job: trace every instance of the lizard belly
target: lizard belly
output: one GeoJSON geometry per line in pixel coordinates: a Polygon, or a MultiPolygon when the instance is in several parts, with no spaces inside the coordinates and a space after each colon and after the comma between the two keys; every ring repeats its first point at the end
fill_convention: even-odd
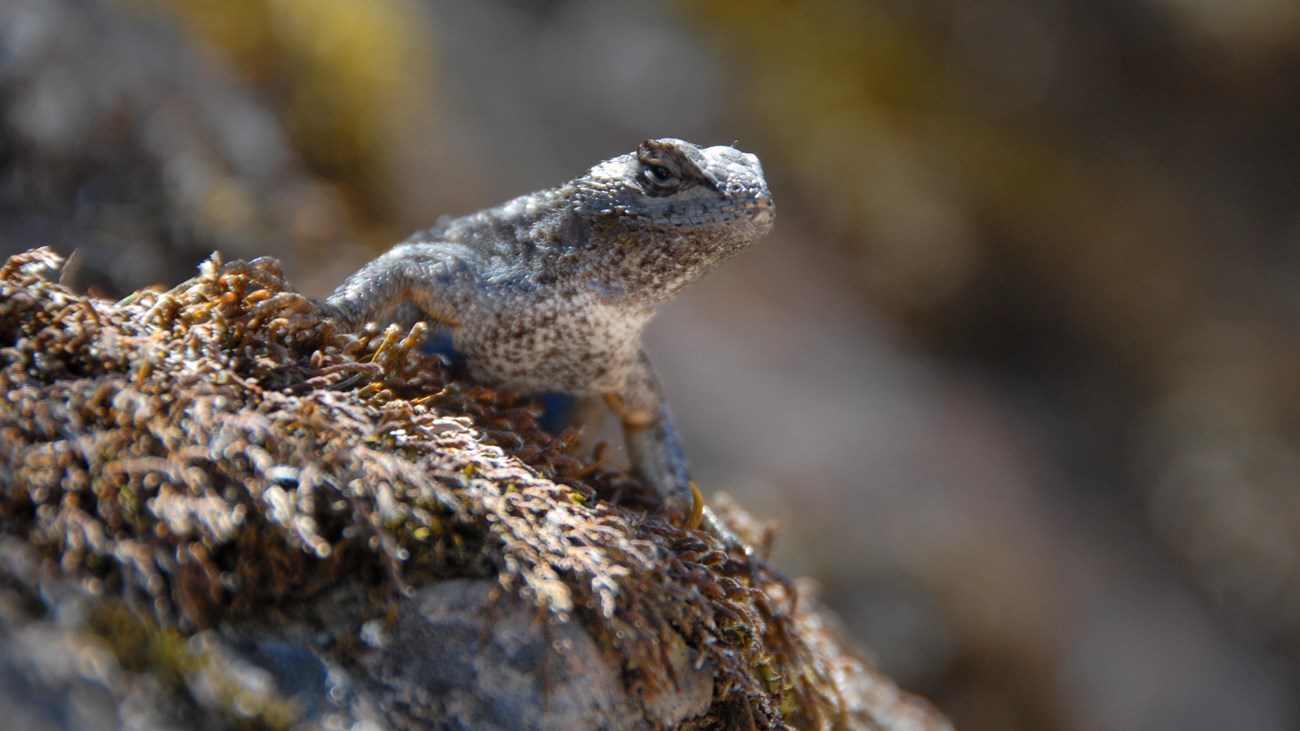
{"type": "Polygon", "coordinates": [[[645,318],[634,317],[621,308],[589,302],[571,302],[558,307],[552,300],[532,303],[525,307],[510,307],[508,313],[499,311],[492,316],[463,325],[452,334],[456,349],[465,357],[471,376],[486,383],[527,392],[559,392],[578,395],[602,394],[619,390],[638,359],[640,337],[645,318]]]}

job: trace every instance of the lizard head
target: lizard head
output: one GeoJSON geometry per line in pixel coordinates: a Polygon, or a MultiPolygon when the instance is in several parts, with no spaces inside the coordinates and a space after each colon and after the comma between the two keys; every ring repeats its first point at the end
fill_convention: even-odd
{"type": "Polygon", "coordinates": [[[600,245],[620,262],[625,280],[638,280],[656,299],[669,297],[686,284],[765,235],[773,225],[776,210],[757,157],[725,145],[705,148],[677,139],[667,138],[644,141],[636,151],[601,163],[573,183],[579,210],[589,221],[600,245]]]}

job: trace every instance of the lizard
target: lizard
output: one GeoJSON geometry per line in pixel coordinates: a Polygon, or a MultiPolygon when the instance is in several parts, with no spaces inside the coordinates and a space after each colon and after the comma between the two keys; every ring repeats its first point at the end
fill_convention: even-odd
{"type": "Polygon", "coordinates": [[[776,211],[758,158],[729,146],[702,147],[679,139],[665,138],[643,141],[635,151],[601,162],[574,180],[462,217],[445,217],[379,256],[348,278],[323,302],[324,313],[351,331],[411,305],[448,336],[473,380],[526,393],[554,392],[583,397],[600,395],[621,423],[633,474],[656,492],[669,519],[695,529],[703,518],[718,525],[692,482],[681,441],[660,384],[641,345],[642,332],[658,308],[700,277],[765,236],[773,226],[776,211]]]}

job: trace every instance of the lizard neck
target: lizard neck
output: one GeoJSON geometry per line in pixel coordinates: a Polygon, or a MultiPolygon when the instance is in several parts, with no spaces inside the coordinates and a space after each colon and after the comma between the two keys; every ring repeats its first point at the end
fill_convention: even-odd
{"type": "Polygon", "coordinates": [[[526,288],[555,287],[557,293],[590,292],[607,303],[648,313],[758,238],[742,224],[718,228],[657,225],[583,208],[573,183],[516,198],[501,205],[464,217],[440,222],[428,235],[433,238],[465,244],[478,255],[481,277],[526,288]]]}
{"type": "Polygon", "coordinates": [[[606,283],[605,288],[620,295],[630,304],[653,308],[671,299],[692,283],[749,245],[749,241],[722,231],[623,226],[618,221],[596,220],[586,224],[585,276],[592,280],[606,283]]]}

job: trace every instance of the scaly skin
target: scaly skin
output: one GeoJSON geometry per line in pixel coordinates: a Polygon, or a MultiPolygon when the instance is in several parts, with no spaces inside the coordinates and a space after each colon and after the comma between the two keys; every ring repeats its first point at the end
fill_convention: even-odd
{"type": "Polygon", "coordinates": [[[602,397],[622,422],[634,472],[663,498],[665,511],[691,525],[701,512],[676,428],[641,343],[642,331],[660,304],[771,230],[775,209],[757,157],[726,146],[703,148],[675,138],[642,142],[637,151],[600,163],[582,176],[560,186],[530,194],[466,217],[442,219],[363,267],[328,297],[324,311],[350,329],[387,317],[408,302],[446,329],[456,350],[464,357],[471,376],[484,383],[526,392],[552,392],[602,397]]]}

